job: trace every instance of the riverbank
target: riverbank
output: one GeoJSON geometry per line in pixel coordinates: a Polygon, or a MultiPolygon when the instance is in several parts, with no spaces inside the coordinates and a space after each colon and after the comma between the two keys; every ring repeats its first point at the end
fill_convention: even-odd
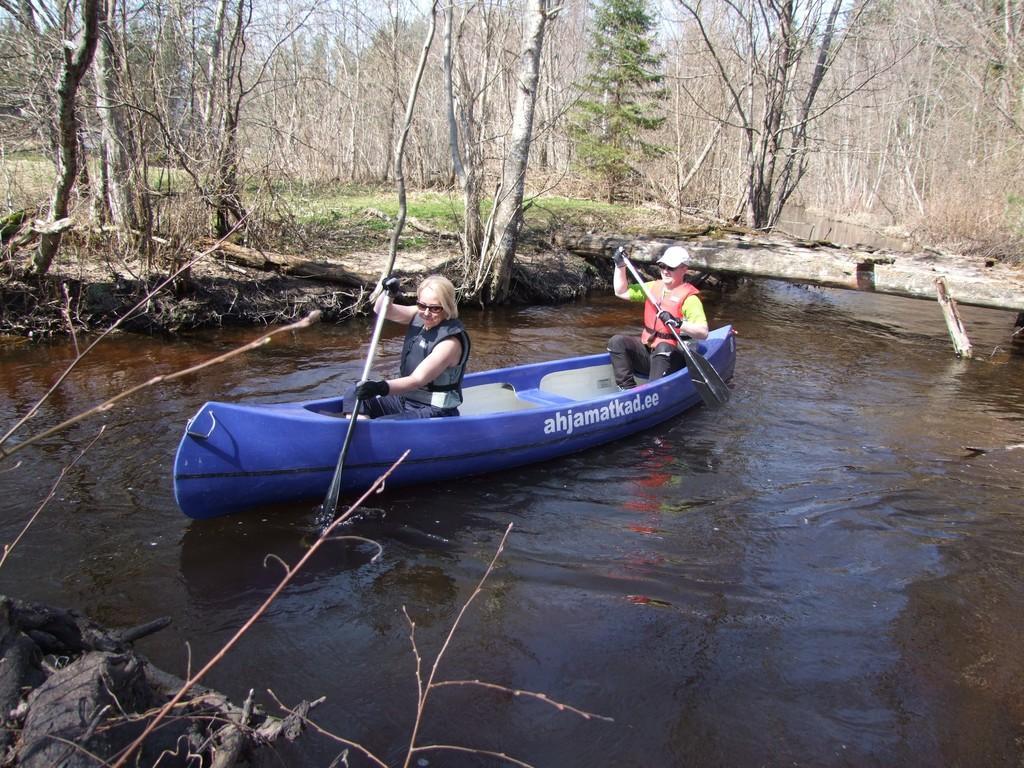
{"type": "MultiPolygon", "coordinates": [[[[213,257],[194,266],[189,277],[160,285],[168,278],[157,275],[145,281],[127,274],[100,274],[73,262],[40,279],[13,278],[0,285],[0,335],[37,339],[105,329],[119,320],[122,330],[153,334],[177,334],[203,328],[233,325],[271,325],[292,322],[318,309],[324,322],[340,322],[367,311],[367,299],[377,278],[355,286],[246,267],[213,257]]],[[[572,300],[609,285],[610,273],[586,259],[558,252],[525,254],[517,257],[512,288],[512,302],[542,304],[572,300]]],[[[434,272],[446,273],[458,286],[461,276],[446,253],[401,253],[396,273],[402,280],[403,290],[411,294],[420,278],[434,272]]],[[[368,253],[359,265],[362,273],[379,275],[385,259],[368,253]]]]}
{"type": "MultiPolygon", "coordinates": [[[[153,252],[144,257],[126,252],[114,233],[77,225],[66,231],[59,256],[44,277],[25,277],[23,266],[31,259],[35,245],[31,228],[17,237],[5,236],[0,276],[0,335],[37,339],[102,330],[117,322],[120,329],[151,334],[178,334],[209,326],[284,324],[318,309],[325,322],[339,322],[367,311],[367,298],[386,267],[395,214],[393,192],[371,196],[356,193],[294,202],[292,216],[262,223],[246,236],[218,242],[207,238],[153,238],[153,252]]],[[[573,300],[607,284],[611,277],[607,260],[575,256],[551,244],[556,233],[606,231],[638,236],[655,231],[687,232],[682,224],[670,229],[663,211],[554,198],[533,204],[521,235],[512,278],[510,302],[540,304],[573,300]]],[[[421,276],[440,271],[460,287],[476,274],[477,264],[463,261],[452,201],[446,196],[424,192],[411,196],[407,222],[400,240],[394,270],[410,293],[421,276]]],[[[706,223],[693,221],[696,230],[706,229],[706,223]]]]}
{"type": "MultiPolygon", "coordinates": [[[[278,225],[258,244],[204,239],[151,257],[147,263],[115,255],[118,246],[111,235],[71,228],[65,237],[63,251],[44,277],[25,277],[9,258],[6,279],[0,279],[0,336],[41,339],[106,330],[115,324],[124,331],[171,336],[209,327],[280,325],[318,311],[324,323],[341,322],[369,311],[368,299],[386,266],[392,220],[378,208],[350,210],[329,223],[278,225]]],[[[851,246],[750,231],[720,222],[692,219],[684,223],[668,222],[658,210],[609,208],[594,211],[583,207],[533,220],[523,234],[515,260],[509,300],[515,304],[550,304],[570,301],[611,287],[610,254],[618,244],[631,244],[639,261],[651,258],[668,243],[683,242],[692,248],[691,272],[720,276],[755,277],[924,298],[935,297],[935,277],[943,276],[953,297],[961,303],[1024,311],[1024,269],[1019,258],[1001,258],[923,248],[912,251],[881,251],[869,244],[851,246]]],[[[407,235],[402,238],[394,268],[409,295],[423,276],[444,273],[458,287],[472,281],[478,266],[464,261],[449,219],[422,221],[411,216],[407,235]]],[[[18,256],[24,263],[32,247],[29,242],[18,256]]]]}

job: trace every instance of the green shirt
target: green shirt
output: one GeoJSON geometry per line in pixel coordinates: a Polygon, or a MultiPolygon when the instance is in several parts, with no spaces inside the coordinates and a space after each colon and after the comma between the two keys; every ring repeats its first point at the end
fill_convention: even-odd
{"type": "MultiPolygon", "coordinates": [[[[683,319],[689,323],[707,323],[705,312],[698,294],[693,294],[686,299],[682,305],[683,319]]],[[[630,301],[642,302],[647,299],[640,285],[630,284],[628,297],[630,301]]],[[[653,298],[657,299],[664,285],[662,281],[656,280],[646,284],[646,288],[653,298]]]]}

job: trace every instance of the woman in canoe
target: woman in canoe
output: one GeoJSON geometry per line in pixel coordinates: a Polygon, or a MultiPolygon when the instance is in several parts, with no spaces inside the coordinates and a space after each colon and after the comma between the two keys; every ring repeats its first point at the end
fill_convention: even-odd
{"type": "Polygon", "coordinates": [[[682,369],[687,363],[677,343],[673,329],[683,338],[706,339],[709,331],[704,309],[695,286],[685,282],[687,251],[679,246],[670,246],[658,259],[657,264],[661,272],[661,279],[646,283],[647,292],[659,306],[647,301],[643,289],[638,285],[630,286],[623,250],[617,250],[614,257],[613,289],[617,297],[632,301],[645,301],[643,330],[641,336],[619,334],[612,337],[608,345],[616,381],[620,389],[628,389],[636,386],[634,372],[656,379],[682,369]]]}
{"type": "MultiPolygon", "coordinates": [[[[372,418],[400,419],[457,416],[462,400],[461,386],[470,350],[470,340],[465,328],[459,320],[454,287],[446,277],[431,274],[418,285],[416,305],[407,306],[388,302],[385,318],[408,326],[402,351],[399,377],[391,379],[363,381],[357,385],[354,395],[363,402],[366,413],[372,418]]],[[[375,304],[375,312],[379,313],[389,293],[397,292],[398,279],[391,277],[384,282],[382,291],[375,304]]]]}

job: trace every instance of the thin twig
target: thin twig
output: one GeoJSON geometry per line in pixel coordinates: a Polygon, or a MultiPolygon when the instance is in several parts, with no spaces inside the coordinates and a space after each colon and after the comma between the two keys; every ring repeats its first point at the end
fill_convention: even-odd
{"type": "Polygon", "coordinates": [[[283,704],[273,691],[268,688],[268,694],[272,697],[282,710],[298,718],[305,724],[317,732],[343,745],[357,750],[376,765],[382,768],[388,768],[387,764],[364,746],[358,743],[337,735],[325,729],[307,716],[283,704]]]}
{"type": "Polygon", "coordinates": [[[61,311],[67,323],[69,332],[72,340],[76,358],[80,356],[80,350],[78,340],[70,310],[71,305],[71,301],[67,283],[63,283],[61,287],[64,298],[64,304],[61,311]]]}
{"type": "Polygon", "coordinates": [[[525,768],[535,768],[532,764],[520,760],[505,753],[490,750],[454,745],[436,744],[417,747],[415,751],[419,752],[444,750],[474,754],[497,758],[506,762],[525,768]]]}
{"type": "Polygon", "coordinates": [[[588,720],[596,719],[608,722],[614,722],[614,718],[585,711],[564,703],[553,700],[543,693],[515,689],[502,685],[482,681],[477,679],[471,680],[453,680],[441,681],[433,684],[434,689],[446,686],[476,686],[508,693],[514,696],[520,696],[535,699],[551,706],[561,711],[570,712],[588,720]]]}
{"type": "Polygon", "coordinates": [[[27,446],[60,432],[96,414],[108,411],[118,402],[147,388],[187,376],[209,367],[222,363],[232,358],[268,343],[272,337],[282,333],[304,329],[319,321],[321,311],[315,310],[303,319],[292,324],[274,329],[253,341],[228,352],[188,368],[169,374],[156,376],[124,391],[86,411],[17,444],[9,450],[0,449],[0,460],[4,459],[27,446]]]}
{"type": "Polygon", "coordinates": [[[58,487],[68,472],[85,454],[96,442],[106,429],[106,425],[103,425],[94,437],[70,463],[64,467],[48,493],[13,542],[4,545],[2,556],[0,556],[0,568],[2,568],[10,553],[26,533],[48,503],[54,496],[58,487]]]}
{"type": "Polygon", "coordinates": [[[410,738],[409,747],[404,766],[408,768],[413,755],[427,700],[433,687],[433,682],[438,670],[440,663],[446,652],[462,619],[475,599],[482,591],[483,585],[494,569],[499,558],[504,549],[505,543],[514,525],[510,522],[500,541],[497,549],[488,567],[482,576],[473,592],[463,605],[459,612],[435,658],[425,687],[421,688],[415,720],[410,738]]]}
{"type": "MultiPolygon", "coordinates": [[[[564,712],[570,712],[588,720],[593,719],[614,722],[612,718],[585,711],[551,699],[546,694],[515,689],[478,680],[462,680],[434,681],[440,661],[446,652],[462,618],[475,598],[482,592],[483,586],[496,566],[512,528],[509,524],[489,565],[473,592],[464,604],[449,631],[445,641],[434,662],[429,679],[425,684],[422,677],[422,660],[415,638],[415,625],[404,605],[402,610],[409,624],[411,644],[415,660],[415,675],[418,692],[418,708],[404,766],[408,766],[414,754],[430,751],[446,750],[497,758],[522,768],[533,768],[530,764],[501,752],[457,745],[439,744],[416,745],[415,741],[422,722],[428,696],[432,690],[446,686],[476,686],[537,700],[564,712]]],[[[272,691],[267,691],[284,711],[297,718],[319,733],[345,746],[355,749],[382,768],[387,764],[362,745],[326,730],[301,712],[284,705],[272,691]]]]}
{"type": "Polygon", "coordinates": [[[429,25],[424,39],[418,64],[413,80],[407,102],[405,118],[395,151],[394,176],[396,180],[398,200],[398,214],[391,235],[389,246],[389,257],[381,279],[386,278],[392,271],[396,258],[399,239],[405,222],[407,209],[405,179],[403,165],[405,146],[412,124],[418,92],[428,59],[429,52],[436,29],[436,11],[438,0],[433,0],[429,12],[429,25]]]}
{"type": "MultiPolygon", "coordinates": [[[[49,398],[70,374],[81,360],[98,344],[114,331],[125,321],[150,302],[154,296],[170,284],[182,273],[189,269],[212,252],[242,224],[243,218],[232,230],[206,250],[198,254],[158,284],[127,312],[116,320],[73,360],[39,401],[0,438],[0,449],[21,426],[35,415],[44,402],[49,398]]],[[[9,454],[0,453],[0,460],[9,454]]]]}
{"type": "Polygon", "coordinates": [[[350,518],[363,502],[373,494],[405,459],[410,451],[406,450],[356,501],[347,511],[327,527],[294,567],[290,568],[277,586],[253,614],[211,659],[205,666],[187,680],[180,689],[161,709],[140,735],[124,749],[112,768],[121,768],[127,764],[131,757],[160,722],[211,669],[216,666],[265,612],[283,590],[325,542],[330,539],[334,530],[346,520],[350,518]]]}

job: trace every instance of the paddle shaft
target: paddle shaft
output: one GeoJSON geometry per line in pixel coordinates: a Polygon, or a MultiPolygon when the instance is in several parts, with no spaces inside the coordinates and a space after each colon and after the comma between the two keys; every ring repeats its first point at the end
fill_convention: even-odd
{"type": "MultiPolygon", "coordinates": [[[[691,379],[706,405],[718,407],[727,401],[730,395],[727,385],[708,360],[698,353],[671,325],[665,324],[674,336],[686,360],[691,373],[691,379]]],[[[645,282],[628,257],[623,256],[625,265],[640,287],[647,301],[651,303],[659,314],[662,310],[660,303],[656,301],[647,288],[645,282]]]]}
{"type": "MultiPolygon", "coordinates": [[[[321,518],[333,518],[340,493],[342,472],[356,422],[357,422],[361,404],[361,400],[356,398],[339,455],[333,477],[321,509],[321,518]]],[[[370,374],[391,298],[386,291],[383,295],[383,302],[378,311],[377,318],[360,381],[366,381],[370,374]]]]}

